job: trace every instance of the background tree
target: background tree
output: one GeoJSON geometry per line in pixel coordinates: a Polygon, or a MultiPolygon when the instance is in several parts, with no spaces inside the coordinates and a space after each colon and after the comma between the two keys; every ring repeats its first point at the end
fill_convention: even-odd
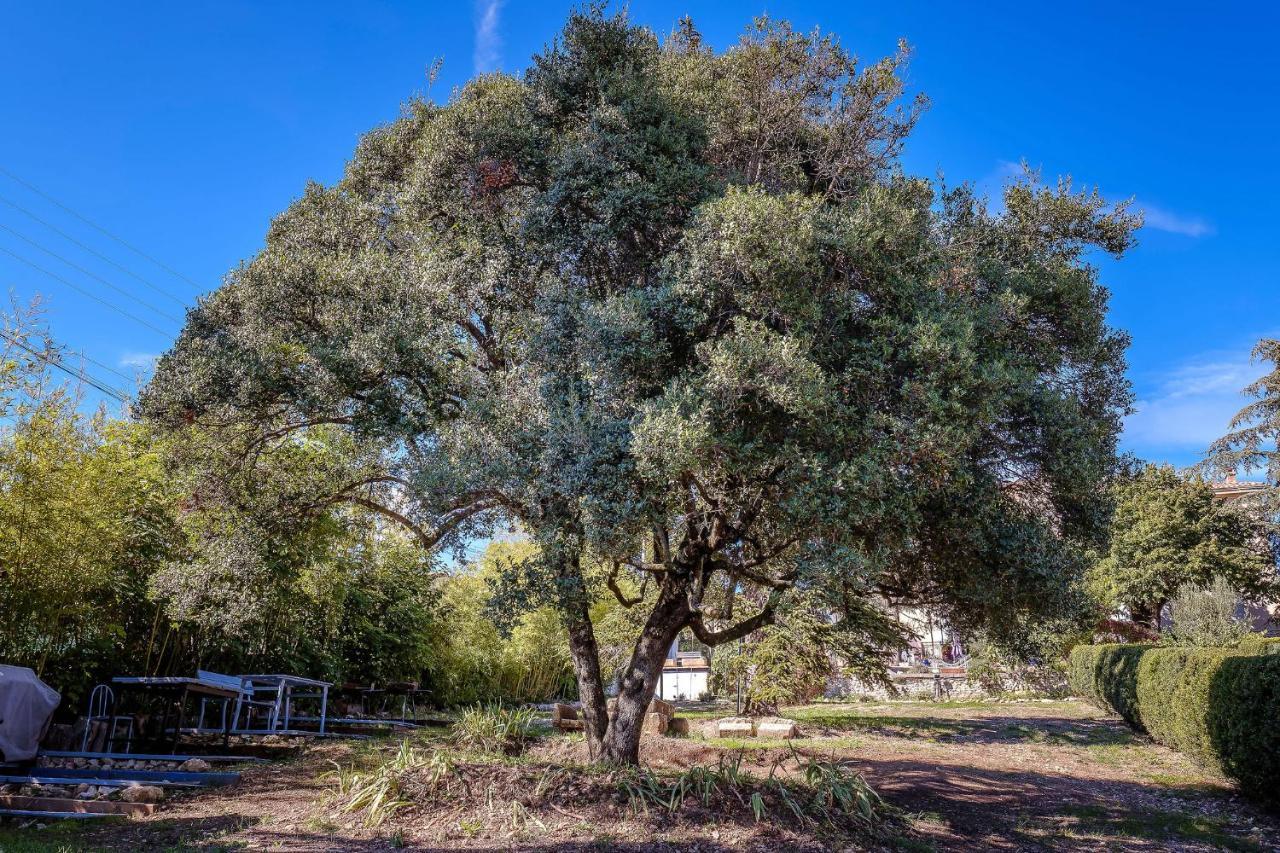
{"type": "Polygon", "coordinates": [[[49,363],[65,359],[43,333],[37,310],[24,308],[0,317],[0,659],[35,669],[63,692],[68,704],[78,703],[89,683],[139,655],[156,609],[147,599],[147,578],[180,542],[162,462],[147,428],[110,419],[103,413],[85,414],[77,390],[54,376],[49,363]]]}
{"type": "Polygon", "coordinates": [[[711,52],[687,21],[664,45],[650,32],[595,10],[577,14],[520,79],[495,74],[472,81],[447,104],[412,103],[403,119],[365,136],[339,185],[313,186],[273,224],[264,249],[196,310],[142,400],[155,423],[216,434],[244,460],[277,453],[320,424],[349,436],[361,476],[327,479],[315,503],[358,504],[409,530],[423,549],[447,548],[517,523],[538,547],[527,560],[505,565],[497,598],[507,607],[555,607],[566,628],[592,755],[621,763],[637,761],[641,720],[673,638],[685,627],[711,646],[767,627],[790,598],[803,591],[838,621],[865,618],[869,601],[927,604],[958,628],[1014,629],[1026,615],[1059,609],[1106,517],[1097,483],[1108,475],[1129,390],[1123,378],[1125,337],[1105,326],[1106,293],[1082,256],[1093,246],[1118,255],[1130,245],[1137,219],[1066,182],[1047,189],[1030,175],[1006,189],[998,215],[966,189],[948,190],[901,174],[895,159],[923,104],[903,101],[905,53],[862,67],[832,38],[761,19],[726,53],[711,52]],[[602,592],[642,612],[640,633],[623,669],[616,715],[607,717],[592,608],[602,592]]]}
{"type": "Polygon", "coordinates": [[[1219,475],[1235,475],[1241,471],[1259,471],[1264,474],[1268,488],[1257,494],[1249,496],[1245,505],[1252,510],[1268,525],[1268,532],[1274,536],[1280,528],[1280,421],[1280,339],[1262,339],[1252,352],[1254,361],[1268,362],[1273,366],[1269,372],[1245,388],[1242,393],[1255,399],[1237,413],[1230,424],[1230,432],[1210,445],[1204,468],[1219,475]]]}
{"type": "Polygon", "coordinates": [[[1108,608],[1125,607],[1133,620],[1159,630],[1164,607],[1184,585],[1207,586],[1216,578],[1222,578],[1238,594],[1256,601],[1267,600],[1276,593],[1273,562],[1257,520],[1239,509],[1216,500],[1211,486],[1199,478],[1182,476],[1169,466],[1147,465],[1117,479],[1114,489],[1115,508],[1109,550],[1089,571],[1089,585],[1100,602],[1108,608]]]}

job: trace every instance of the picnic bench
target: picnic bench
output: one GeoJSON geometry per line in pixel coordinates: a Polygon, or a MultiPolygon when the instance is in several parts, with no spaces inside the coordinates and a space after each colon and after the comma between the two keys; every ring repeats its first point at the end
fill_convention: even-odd
{"type": "MultiPolygon", "coordinates": [[[[176,753],[180,737],[186,721],[186,708],[188,700],[192,695],[234,701],[242,695],[241,691],[224,682],[206,680],[199,677],[169,676],[119,676],[111,679],[120,694],[127,692],[158,695],[163,699],[163,712],[159,727],[160,739],[164,737],[171,712],[176,704],[177,718],[173,730],[171,753],[176,753]]],[[[105,752],[113,752],[115,734],[114,725],[108,732],[105,752]]],[[[230,728],[224,714],[222,729],[224,748],[229,740],[230,728]]],[[[118,700],[113,695],[111,714],[118,717],[118,700]]]]}
{"type": "Polygon", "coordinates": [[[319,680],[284,674],[253,674],[240,676],[254,696],[262,694],[274,696],[275,712],[267,728],[262,730],[242,728],[237,730],[242,733],[260,732],[265,733],[297,734],[304,733],[293,729],[290,724],[294,721],[293,707],[295,700],[318,700],[319,705],[318,720],[320,736],[325,734],[327,718],[328,692],[333,683],[319,680]]]}

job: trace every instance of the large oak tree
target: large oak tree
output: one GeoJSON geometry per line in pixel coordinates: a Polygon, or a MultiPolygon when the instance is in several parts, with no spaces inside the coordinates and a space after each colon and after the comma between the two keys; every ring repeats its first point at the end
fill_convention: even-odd
{"type": "Polygon", "coordinates": [[[903,175],[896,159],[924,103],[903,98],[905,53],[862,67],[832,38],[758,20],[729,51],[712,52],[686,20],[666,42],[622,17],[586,10],[520,76],[480,76],[442,105],[415,101],[400,120],[367,134],[335,187],[312,186],[273,223],[264,249],[195,310],[141,402],[156,421],[220,435],[223,449],[245,467],[320,425],[347,430],[364,450],[358,464],[300,507],[351,501],[410,529],[424,548],[444,548],[516,523],[539,545],[537,556],[504,571],[505,600],[558,606],[568,631],[593,757],[636,762],[641,721],[672,639],[685,627],[712,646],[761,628],[798,591],[851,631],[872,624],[875,603],[928,603],[959,627],[1011,632],[1040,612],[1060,610],[1107,515],[1099,483],[1110,473],[1120,418],[1130,400],[1122,369],[1126,338],[1105,325],[1106,294],[1084,254],[1095,248],[1118,255],[1129,247],[1137,220],[1094,194],[1041,185],[1030,175],[1006,188],[998,213],[970,192],[903,175]],[[604,588],[643,613],[641,633],[622,675],[616,712],[608,716],[589,604],[604,588]]]}

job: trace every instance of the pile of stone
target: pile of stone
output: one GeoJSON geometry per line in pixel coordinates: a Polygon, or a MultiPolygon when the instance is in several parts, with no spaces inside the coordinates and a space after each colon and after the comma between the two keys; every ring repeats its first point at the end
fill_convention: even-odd
{"type": "Polygon", "coordinates": [[[139,782],[132,782],[122,787],[118,786],[96,785],[90,780],[81,783],[69,778],[65,785],[41,784],[12,784],[0,785],[0,795],[13,795],[24,797],[63,799],[73,799],[85,801],[121,801],[133,803],[157,803],[165,799],[165,792],[163,788],[139,782]]]}
{"type": "Polygon", "coordinates": [[[790,719],[773,717],[758,718],[744,717],[728,717],[716,721],[715,732],[718,737],[738,739],[756,737],[775,739],[792,739],[798,737],[799,731],[796,722],[790,719]]]}
{"type": "MultiPolygon", "coordinates": [[[[657,735],[687,735],[689,731],[689,722],[687,718],[676,717],[676,710],[673,704],[656,698],[651,701],[644,718],[642,731],[646,734],[657,735]]],[[[584,731],[584,723],[576,706],[557,703],[552,708],[552,726],[562,731],[584,731]]],[[[616,712],[617,699],[610,699],[607,704],[607,711],[611,718],[616,712]]]]}
{"type": "Polygon", "coordinates": [[[40,756],[38,766],[59,768],[91,769],[152,770],[180,770],[190,772],[205,772],[211,769],[211,765],[202,759],[193,758],[183,762],[148,759],[63,757],[40,756]]]}

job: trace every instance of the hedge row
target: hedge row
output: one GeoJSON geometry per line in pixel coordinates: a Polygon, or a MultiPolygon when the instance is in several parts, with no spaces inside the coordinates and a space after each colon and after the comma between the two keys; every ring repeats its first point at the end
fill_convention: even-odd
{"type": "Polygon", "coordinates": [[[1073,691],[1122,716],[1129,724],[1148,733],[1152,738],[1236,779],[1245,792],[1280,804],[1280,661],[1280,638],[1250,638],[1234,648],[1187,648],[1116,644],[1075,647],[1069,659],[1069,679],[1073,691]]]}

